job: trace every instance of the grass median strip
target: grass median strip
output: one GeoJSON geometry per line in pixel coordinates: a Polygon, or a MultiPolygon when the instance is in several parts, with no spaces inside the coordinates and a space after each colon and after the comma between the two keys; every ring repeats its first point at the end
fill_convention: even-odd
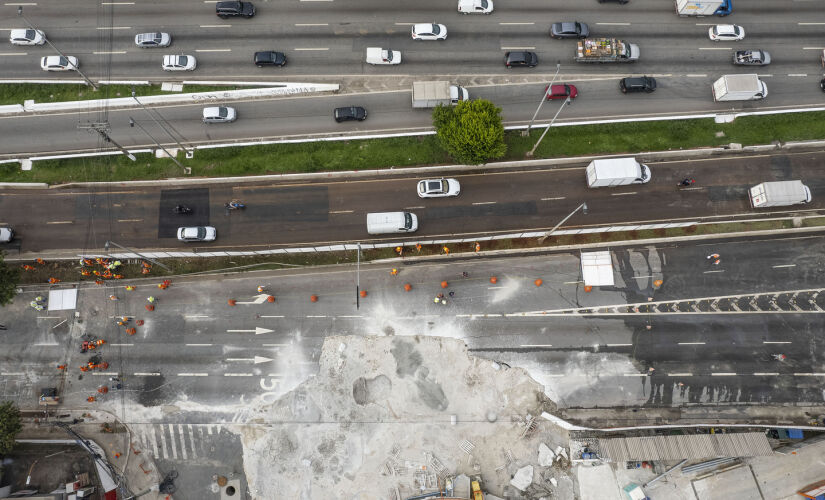
{"type": "MultiPolygon", "coordinates": [[[[132,85],[101,85],[95,90],[84,84],[15,84],[0,84],[0,105],[23,104],[25,100],[32,100],[36,103],[49,103],[71,101],[118,98],[123,97],[131,97],[132,85]]],[[[137,96],[169,95],[178,93],[211,92],[257,88],[253,86],[225,86],[185,85],[181,92],[162,91],[160,83],[150,85],[134,85],[135,91],[137,96]]]]}
{"type": "MultiPolygon", "coordinates": [[[[718,124],[712,119],[621,123],[553,128],[536,152],[535,158],[571,157],[594,154],[632,154],[636,152],[720,146],[734,142],[746,145],[769,144],[774,142],[825,139],[825,112],[801,113],[740,117],[734,123],[718,124]]],[[[192,159],[179,158],[185,166],[192,167],[192,177],[211,177],[374,169],[427,165],[450,164],[451,160],[440,146],[435,136],[394,138],[219,148],[197,151],[192,159]]],[[[37,161],[31,171],[21,171],[18,164],[0,164],[0,182],[45,182],[50,184],[90,181],[120,181],[182,177],[180,170],[170,159],[159,159],[149,154],[141,154],[135,163],[122,156],[37,161]]],[[[519,131],[507,132],[505,139],[509,148],[504,160],[522,160],[543,131],[533,130],[530,137],[522,137],[519,131]]]]}

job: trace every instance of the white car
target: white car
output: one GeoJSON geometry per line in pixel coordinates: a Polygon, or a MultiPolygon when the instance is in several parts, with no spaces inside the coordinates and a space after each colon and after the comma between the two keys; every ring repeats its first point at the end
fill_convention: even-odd
{"type": "Polygon", "coordinates": [[[442,24],[427,23],[423,24],[416,24],[412,26],[411,35],[413,40],[446,40],[447,36],[447,29],[445,25],[442,24]]]}
{"type": "Polygon", "coordinates": [[[9,227],[2,227],[0,230],[0,243],[5,243],[9,242],[13,239],[14,233],[13,229],[9,227]]]}
{"type": "Polygon", "coordinates": [[[162,32],[155,32],[153,33],[142,33],[135,36],[135,43],[137,47],[145,48],[168,47],[171,43],[171,38],[170,34],[162,32]]]}
{"type": "Polygon", "coordinates": [[[428,198],[449,197],[458,196],[460,193],[460,183],[455,179],[430,179],[419,181],[417,190],[419,198],[428,198]]]}
{"type": "Polygon", "coordinates": [[[79,67],[79,62],[77,58],[73,56],[47,56],[41,58],[41,68],[45,71],[65,71],[74,70],[79,67]]]}
{"type": "Polygon", "coordinates": [[[214,241],[216,238],[216,229],[211,226],[197,226],[193,227],[179,227],[177,233],[177,239],[184,242],[203,241],[214,241]]]}
{"type": "Polygon", "coordinates": [[[735,25],[715,25],[710,28],[708,33],[711,41],[741,41],[745,36],[745,31],[741,26],[735,25]]]}
{"type": "Polygon", "coordinates": [[[43,45],[46,39],[43,31],[31,29],[11,29],[9,39],[11,44],[16,45],[30,46],[35,45],[43,45]]]}
{"type": "Polygon", "coordinates": [[[233,107],[222,106],[218,107],[207,107],[203,109],[202,119],[203,123],[229,123],[235,121],[237,116],[236,111],[233,107]]]}
{"type": "Polygon", "coordinates": [[[458,0],[458,12],[465,14],[490,14],[493,10],[493,0],[458,0]]]}
{"type": "Polygon", "coordinates": [[[166,71],[193,71],[196,67],[196,60],[194,56],[188,55],[164,55],[162,68],[166,71]]]}

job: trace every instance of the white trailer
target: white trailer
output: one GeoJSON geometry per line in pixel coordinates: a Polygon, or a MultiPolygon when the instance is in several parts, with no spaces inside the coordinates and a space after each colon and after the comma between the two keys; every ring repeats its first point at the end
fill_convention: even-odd
{"type": "Polygon", "coordinates": [[[432,108],[440,104],[447,105],[455,105],[462,101],[469,100],[469,95],[466,89],[456,85],[452,85],[446,81],[429,81],[427,82],[413,82],[412,89],[412,108],[432,108]]]}
{"type": "Polygon", "coordinates": [[[588,187],[608,187],[632,184],[641,184],[649,182],[651,178],[651,174],[648,166],[637,162],[634,158],[613,158],[594,160],[586,167],[586,176],[588,187]]]}
{"type": "Polygon", "coordinates": [[[765,182],[749,188],[749,200],[752,207],[757,208],[794,205],[807,203],[811,201],[811,194],[810,189],[799,180],[793,180],[791,181],[781,181],[765,182]]]}
{"type": "Polygon", "coordinates": [[[766,84],[758,78],[757,74],[739,74],[735,75],[725,75],[713,83],[712,89],[713,97],[716,102],[727,101],[735,101],[758,100],[767,97],[768,91],[766,84]]]}
{"type": "Polygon", "coordinates": [[[393,65],[401,63],[401,55],[400,51],[388,49],[384,49],[379,47],[368,47],[366,50],[366,61],[368,64],[379,65],[393,65]]]}
{"type": "Polygon", "coordinates": [[[709,16],[714,14],[725,2],[725,0],[676,0],[676,11],[681,16],[709,16]]]}

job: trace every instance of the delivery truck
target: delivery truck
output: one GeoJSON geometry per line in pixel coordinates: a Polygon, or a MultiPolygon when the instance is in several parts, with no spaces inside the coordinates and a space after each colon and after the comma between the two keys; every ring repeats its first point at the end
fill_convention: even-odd
{"type": "Polygon", "coordinates": [[[750,203],[753,208],[759,208],[785,206],[808,203],[811,201],[811,194],[810,189],[799,180],[792,180],[790,181],[782,181],[764,182],[750,188],[749,191],[749,197],[750,203]]]}
{"type": "Polygon", "coordinates": [[[712,15],[719,16],[726,16],[732,13],[732,0],[676,0],[676,11],[681,16],[708,16],[712,15]]]}
{"type": "Polygon", "coordinates": [[[586,167],[586,176],[588,187],[608,187],[635,184],[643,184],[649,182],[651,178],[651,174],[648,166],[640,163],[633,158],[611,158],[594,160],[586,167]]]}
{"type": "Polygon", "coordinates": [[[592,62],[597,63],[620,62],[633,62],[639,59],[640,55],[640,50],[638,46],[623,40],[604,38],[596,38],[592,39],[588,38],[583,40],[578,41],[575,56],[576,62],[592,62]]]}
{"type": "Polygon", "coordinates": [[[766,84],[758,78],[757,74],[739,74],[735,75],[724,75],[713,83],[712,90],[713,97],[716,102],[729,101],[735,101],[758,100],[767,97],[768,91],[766,84]]]}
{"type": "Polygon", "coordinates": [[[393,65],[401,63],[401,55],[400,51],[389,49],[385,49],[378,47],[368,47],[366,50],[366,61],[368,64],[379,65],[393,65]]]}
{"type": "Polygon", "coordinates": [[[428,81],[424,82],[413,82],[412,87],[412,108],[432,108],[440,104],[447,105],[455,105],[463,101],[469,100],[469,95],[467,90],[462,87],[456,85],[452,85],[446,81],[428,81]]]}

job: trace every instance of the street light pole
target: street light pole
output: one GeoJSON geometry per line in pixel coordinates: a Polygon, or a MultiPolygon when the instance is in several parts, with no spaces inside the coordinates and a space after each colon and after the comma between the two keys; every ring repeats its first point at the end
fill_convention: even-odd
{"type": "Polygon", "coordinates": [[[575,209],[558,223],[546,234],[538,239],[538,242],[541,243],[550,236],[565,222],[572,217],[575,213],[581,209],[583,214],[587,216],[588,208],[586,202],[584,202],[575,209]]]}
{"type": "Polygon", "coordinates": [[[566,100],[556,113],[550,123],[540,137],[534,146],[525,156],[532,157],[535,151],[545,136],[552,126],[552,125],[564,107],[565,104],[568,105],[572,102],[570,96],[567,96],[566,100]]]}
{"type": "Polygon", "coordinates": [[[188,154],[189,150],[179,142],[175,136],[169,132],[169,130],[165,127],[161,121],[157,120],[148,108],[137,98],[136,93],[134,86],[132,86],[131,90],[131,94],[133,98],[142,108],[154,121],[157,125],[161,127],[169,136],[184,152],[188,154]]]}
{"type": "Polygon", "coordinates": [[[547,88],[543,94],[538,106],[533,116],[530,121],[526,130],[523,136],[529,136],[533,123],[539,112],[542,106],[547,99],[547,96],[553,83],[555,80],[560,70],[560,62],[557,62],[556,72],[550,82],[547,88]]]}
{"type": "Polygon", "coordinates": [[[183,170],[185,174],[191,174],[191,169],[183,166],[170,152],[159,143],[154,138],[139,122],[136,122],[130,115],[129,119],[130,127],[134,127],[136,125],[170,158],[173,162],[183,170]]]}
{"type": "MultiPolygon", "coordinates": [[[[79,69],[79,67],[75,67],[74,69],[86,82],[90,86],[94,89],[97,90],[98,87],[82,72],[79,69]]],[[[32,23],[23,15],[23,6],[18,6],[18,16],[25,20],[31,29],[36,30],[32,23]]],[[[63,57],[67,57],[64,53],[57,48],[49,39],[47,35],[44,38],[46,43],[63,57]]]]}

